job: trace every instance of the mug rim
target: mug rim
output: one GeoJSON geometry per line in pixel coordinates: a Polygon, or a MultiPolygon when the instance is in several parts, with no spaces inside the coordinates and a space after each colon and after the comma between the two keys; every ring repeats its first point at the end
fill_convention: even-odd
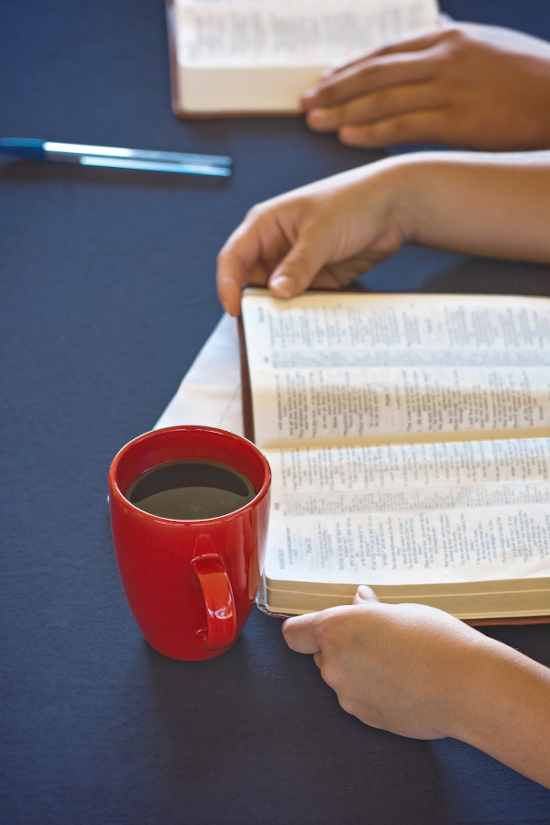
{"type": "Polygon", "coordinates": [[[141,517],[154,521],[171,524],[194,525],[209,524],[232,520],[237,515],[254,508],[268,493],[272,477],[270,465],[264,455],[254,443],[245,437],[220,428],[200,425],[176,425],[147,431],[129,440],[117,451],[110,464],[108,475],[109,489],[120,501],[141,517]],[[117,479],[117,473],[120,462],[128,452],[141,442],[147,441],[159,433],[178,432],[183,431],[187,432],[198,431],[205,433],[210,433],[228,438],[238,442],[251,450],[259,458],[264,470],[264,477],[261,487],[250,501],[238,508],[227,513],[205,519],[174,519],[150,513],[138,507],[127,498],[120,488],[117,479]]]}

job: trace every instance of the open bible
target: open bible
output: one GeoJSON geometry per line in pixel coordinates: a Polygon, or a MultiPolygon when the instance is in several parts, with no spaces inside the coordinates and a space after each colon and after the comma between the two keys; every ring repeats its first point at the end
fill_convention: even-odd
{"type": "Polygon", "coordinates": [[[300,95],[317,81],[326,69],[355,59],[390,42],[434,28],[438,20],[436,0],[298,0],[292,3],[281,3],[276,0],[167,0],[167,19],[171,58],[172,104],[175,113],[181,116],[215,116],[235,114],[298,113],[300,95]]]}
{"type": "Polygon", "coordinates": [[[242,323],[243,381],[247,431],[268,458],[273,474],[271,519],[259,607],[276,614],[294,614],[350,602],[359,583],[369,584],[384,602],[414,601],[432,605],[474,622],[550,619],[550,299],[529,297],[343,293],[310,293],[289,301],[276,301],[264,290],[248,289],[243,296],[242,323]]]}

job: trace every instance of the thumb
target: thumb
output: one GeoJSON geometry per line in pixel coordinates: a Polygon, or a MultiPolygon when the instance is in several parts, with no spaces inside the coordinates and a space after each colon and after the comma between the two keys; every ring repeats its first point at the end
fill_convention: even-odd
{"type": "Polygon", "coordinates": [[[353,600],[353,604],[362,604],[370,602],[378,602],[378,598],[372,589],[366,585],[360,585],[357,589],[356,593],[353,600]]]}
{"type": "Polygon", "coordinates": [[[283,636],[288,646],[295,652],[306,654],[313,654],[319,652],[320,648],[318,640],[318,613],[310,613],[287,619],[283,624],[282,628],[283,636]]]}
{"type": "Polygon", "coordinates": [[[320,253],[320,244],[310,237],[309,239],[301,238],[278,265],[269,279],[268,286],[274,296],[281,298],[290,298],[302,294],[310,285],[325,262],[320,253]]]}

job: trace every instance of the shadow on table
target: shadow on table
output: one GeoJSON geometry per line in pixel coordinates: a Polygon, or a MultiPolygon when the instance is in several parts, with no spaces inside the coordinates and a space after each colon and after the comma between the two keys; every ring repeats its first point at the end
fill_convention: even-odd
{"type": "Polygon", "coordinates": [[[67,164],[28,160],[12,160],[8,161],[0,161],[0,181],[20,186],[50,183],[114,186],[121,189],[129,189],[133,188],[164,191],[193,190],[201,191],[205,189],[217,190],[227,185],[231,178],[151,172],[93,167],[86,167],[75,164],[67,164]]]}
{"type": "Polygon", "coordinates": [[[361,277],[358,282],[360,288],[379,292],[412,292],[540,295],[550,296],[550,266],[520,262],[501,261],[493,258],[467,257],[442,250],[435,250],[413,245],[409,245],[361,277]]]}
{"type": "Polygon", "coordinates": [[[446,805],[449,825],[550,825],[550,791],[531,781],[477,750],[455,740],[445,739],[432,742],[432,748],[437,764],[446,805]]]}
{"type": "Polygon", "coordinates": [[[429,276],[422,284],[421,291],[445,293],[466,293],[509,294],[550,296],[550,267],[546,265],[501,261],[493,259],[470,258],[460,260],[448,267],[429,276]]]}
{"type": "Polygon", "coordinates": [[[212,822],[268,822],[272,825],[318,825],[331,822],[340,825],[363,825],[367,822],[388,825],[401,821],[406,810],[406,825],[447,824],[434,756],[429,743],[405,739],[365,726],[341,710],[332,691],[322,681],[311,657],[290,653],[281,638],[280,622],[254,613],[237,645],[223,657],[203,663],[173,663],[148,650],[144,656],[152,711],[156,719],[154,743],[163,753],[163,793],[173,798],[187,815],[180,821],[200,825],[212,822]]]}

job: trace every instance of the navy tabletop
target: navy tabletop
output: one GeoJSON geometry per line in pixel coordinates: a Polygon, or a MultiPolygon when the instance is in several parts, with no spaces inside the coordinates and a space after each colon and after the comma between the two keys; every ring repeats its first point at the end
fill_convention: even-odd
{"type": "MultiPolygon", "coordinates": [[[[384,156],[382,152],[345,147],[334,136],[311,132],[300,117],[178,121],[171,111],[169,65],[164,7],[160,0],[5,2],[0,3],[0,67],[1,135],[63,142],[227,156],[233,159],[232,178],[163,175],[0,158],[0,240],[2,599],[0,822],[6,825],[282,825],[500,823],[550,823],[550,791],[455,740],[419,741],[368,728],[342,711],[311,659],[291,653],[282,639],[280,622],[254,610],[237,645],[222,657],[208,662],[180,663],[163,658],[144,643],[127,606],[113,553],[106,500],[106,474],[112,456],[123,443],[152,427],[221,314],[215,286],[215,258],[223,242],[253,204],[281,192],[384,156]]],[[[367,280],[371,289],[550,294],[549,267],[466,257],[412,246],[374,270],[367,280]]],[[[492,3],[488,0],[447,0],[442,8],[457,19],[511,26],[550,40],[550,16],[546,2],[492,3]]],[[[550,667],[550,625],[486,631],[550,667]]]]}

